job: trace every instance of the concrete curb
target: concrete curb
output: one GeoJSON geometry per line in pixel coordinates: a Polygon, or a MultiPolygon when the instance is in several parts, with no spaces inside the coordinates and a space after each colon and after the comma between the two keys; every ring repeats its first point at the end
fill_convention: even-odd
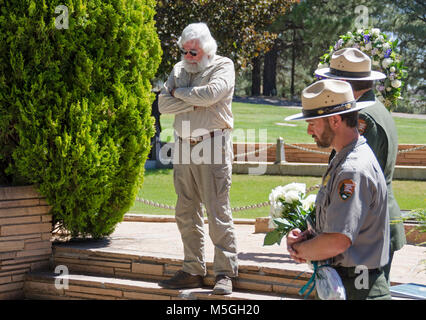
{"type": "MultiPolygon", "coordinates": [[[[124,217],[123,221],[138,222],[161,222],[168,223],[172,222],[172,223],[176,222],[175,216],[173,215],[150,215],[136,214],[128,213],[124,215],[124,217]]],[[[255,225],[255,219],[233,219],[234,223],[234,224],[255,225]]],[[[204,223],[208,223],[208,222],[207,218],[204,218],[204,223]]]]}

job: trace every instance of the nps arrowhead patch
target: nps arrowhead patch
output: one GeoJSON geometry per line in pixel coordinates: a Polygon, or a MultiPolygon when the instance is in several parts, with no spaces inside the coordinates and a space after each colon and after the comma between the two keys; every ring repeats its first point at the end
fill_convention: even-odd
{"type": "Polygon", "coordinates": [[[353,194],[355,190],[355,183],[353,180],[349,179],[342,180],[339,184],[338,190],[340,198],[344,201],[350,198],[353,194]]]}
{"type": "Polygon", "coordinates": [[[367,125],[365,121],[366,120],[360,119],[358,119],[358,130],[361,136],[362,135],[364,134],[367,127],[367,125]]]}

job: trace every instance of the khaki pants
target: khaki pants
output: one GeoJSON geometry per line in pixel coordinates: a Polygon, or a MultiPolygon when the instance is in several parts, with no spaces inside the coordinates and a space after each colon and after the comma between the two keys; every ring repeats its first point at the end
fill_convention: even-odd
{"type": "MultiPolygon", "coordinates": [[[[176,217],[177,225],[181,234],[184,250],[184,256],[183,271],[204,276],[207,274],[204,251],[205,241],[203,215],[201,203],[203,203],[206,209],[209,227],[209,235],[214,245],[214,257],[213,268],[215,275],[224,274],[235,278],[238,274],[238,269],[236,240],[229,198],[229,193],[231,185],[232,165],[228,160],[232,159],[232,145],[229,133],[215,138],[223,141],[219,151],[223,156],[223,163],[181,164],[174,163],[174,185],[178,197],[176,207],[176,217]]],[[[185,143],[177,142],[175,148],[185,143]]]]}

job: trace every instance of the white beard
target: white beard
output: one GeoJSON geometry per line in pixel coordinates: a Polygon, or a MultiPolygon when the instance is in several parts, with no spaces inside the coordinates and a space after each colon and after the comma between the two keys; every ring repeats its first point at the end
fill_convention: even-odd
{"type": "Polygon", "coordinates": [[[191,73],[196,73],[200,72],[204,70],[210,65],[213,60],[212,58],[208,58],[210,57],[206,55],[204,55],[200,62],[194,63],[189,63],[188,61],[183,58],[182,57],[183,65],[183,66],[186,72],[191,73]]]}

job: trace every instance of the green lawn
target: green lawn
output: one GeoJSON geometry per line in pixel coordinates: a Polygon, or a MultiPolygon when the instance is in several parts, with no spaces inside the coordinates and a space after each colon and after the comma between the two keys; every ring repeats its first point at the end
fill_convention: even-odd
{"type": "MultiPolygon", "coordinates": [[[[277,186],[287,184],[293,182],[305,183],[308,188],[320,183],[321,177],[270,176],[266,175],[261,176],[233,174],[231,191],[230,194],[231,204],[232,208],[260,203],[267,201],[270,191],[277,186]]],[[[147,170],[145,174],[144,184],[139,193],[139,197],[168,205],[175,206],[177,198],[173,186],[173,170],[169,169],[162,170],[147,170]]],[[[393,187],[397,201],[402,209],[407,210],[418,208],[426,208],[426,197],[424,191],[426,188],[426,181],[403,181],[397,180],[393,182],[393,187]]],[[[134,206],[129,212],[133,213],[154,214],[166,214],[173,215],[175,211],[165,209],[155,208],[136,201],[134,206]]],[[[269,207],[265,207],[233,213],[234,218],[248,218],[252,219],[258,217],[267,216],[269,212],[269,207]]]]}
{"type": "MultiPolygon", "coordinates": [[[[262,105],[239,103],[233,103],[232,107],[235,121],[233,136],[234,142],[253,142],[257,141],[276,142],[277,137],[283,137],[285,142],[292,143],[313,143],[312,138],[306,134],[307,125],[305,121],[298,121],[288,122],[284,121],[284,117],[300,112],[300,109],[280,107],[268,105],[262,105]]],[[[251,175],[240,175],[234,174],[230,197],[232,208],[260,203],[267,201],[271,189],[279,185],[283,185],[293,182],[305,183],[309,187],[319,183],[320,177],[255,176],[251,175]]],[[[172,170],[147,170],[145,176],[144,184],[139,194],[140,197],[157,202],[174,206],[176,201],[176,196],[174,191],[172,170]]],[[[401,209],[408,210],[419,208],[426,208],[426,181],[403,181],[397,180],[393,182],[394,192],[401,209]]],[[[426,120],[401,118],[394,117],[397,127],[400,144],[426,144],[426,139],[424,132],[426,125],[426,120]]],[[[162,130],[161,141],[173,141],[173,115],[161,115],[162,130]]],[[[134,206],[130,211],[148,214],[174,214],[173,210],[159,209],[136,202],[134,206]]],[[[268,215],[269,207],[254,209],[234,213],[234,218],[254,218],[268,215]]]]}
{"type": "MultiPolygon", "coordinates": [[[[287,122],[283,119],[290,115],[300,112],[301,109],[280,107],[268,105],[263,105],[239,103],[233,103],[232,105],[235,124],[234,129],[233,138],[234,142],[252,142],[257,141],[276,142],[278,137],[283,137],[284,141],[290,143],[314,143],[312,139],[306,132],[307,125],[305,121],[297,121],[287,122]]],[[[426,137],[424,133],[426,126],[426,119],[415,119],[395,118],[400,144],[426,144],[426,137]]],[[[161,122],[162,128],[161,141],[173,141],[173,131],[172,127],[174,115],[161,115],[161,122]]]]}

